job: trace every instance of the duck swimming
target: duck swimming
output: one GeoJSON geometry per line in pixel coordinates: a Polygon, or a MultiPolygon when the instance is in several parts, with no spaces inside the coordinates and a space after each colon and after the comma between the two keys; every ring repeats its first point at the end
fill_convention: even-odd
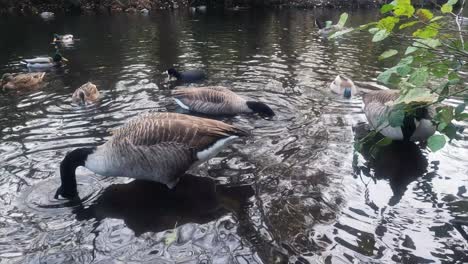
{"type": "Polygon", "coordinates": [[[171,68],[167,70],[167,74],[171,77],[175,77],[178,81],[187,82],[185,83],[193,82],[197,82],[202,80],[206,78],[206,76],[204,72],[200,70],[191,70],[183,72],[178,72],[175,68],[171,68]]]}
{"type": "Polygon", "coordinates": [[[345,98],[350,98],[357,93],[357,89],[352,80],[348,78],[338,75],[335,79],[330,85],[330,87],[331,91],[337,94],[341,95],[345,98]]]}
{"type": "Polygon", "coordinates": [[[61,55],[59,51],[56,51],[56,52],[53,57],[38,57],[31,59],[24,59],[21,63],[26,66],[30,69],[43,69],[50,68],[58,66],[61,66],[63,62],[67,62],[68,60],[61,55]]]}
{"type": "Polygon", "coordinates": [[[181,87],[173,91],[172,94],[177,104],[184,109],[205,114],[214,115],[233,115],[241,113],[258,113],[270,117],[275,115],[272,109],[264,103],[258,101],[246,99],[226,88],[221,86],[210,86],[206,87],[188,88],[181,87]]]}
{"type": "Polygon", "coordinates": [[[15,74],[5,73],[2,77],[1,81],[1,85],[0,87],[4,90],[10,90],[30,88],[34,88],[41,84],[45,75],[45,72],[38,72],[36,73],[23,73],[15,74]]]}
{"type": "Polygon", "coordinates": [[[375,130],[380,132],[383,135],[393,140],[400,140],[417,142],[418,141],[425,141],[436,132],[436,128],[432,122],[432,119],[435,114],[435,109],[432,107],[423,107],[415,109],[414,113],[406,113],[404,119],[403,125],[400,127],[391,127],[386,119],[387,119],[388,114],[393,108],[394,101],[398,99],[399,95],[399,91],[395,90],[382,90],[378,91],[373,91],[363,95],[364,107],[364,111],[368,121],[375,130]]]}
{"type": "Polygon", "coordinates": [[[138,179],[149,180],[162,183],[172,188],[176,185],[181,175],[190,168],[199,164],[213,157],[227,145],[236,139],[249,135],[246,131],[231,125],[219,121],[175,113],[148,113],[132,119],[120,128],[113,132],[113,136],[104,144],[96,147],[78,148],[68,153],[60,164],[60,171],[61,185],[56,192],[55,197],[61,196],[68,199],[75,199],[78,195],[75,171],[77,167],[83,166],[94,172],[103,176],[116,177],[120,176],[138,179]]]}
{"type": "Polygon", "coordinates": [[[54,44],[60,42],[65,44],[69,44],[73,42],[74,40],[74,36],[70,34],[68,34],[62,35],[54,34],[53,42],[52,43],[54,44]]]}
{"type": "Polygon", "coordinates": [[[97,88],[93,83],[89,82],[88,82],[83,85],[75,90],[72,96],[72,102],[76,104],[85,105],[87,104],[96,102],[98,99],[100,94],[98,89],[97,88]]]}

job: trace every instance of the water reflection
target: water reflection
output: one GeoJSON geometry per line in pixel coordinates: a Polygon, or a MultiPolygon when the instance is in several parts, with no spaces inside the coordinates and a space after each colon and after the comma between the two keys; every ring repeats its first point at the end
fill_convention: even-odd
{"type": "Polygon", "coordinates": [[[362,166],[355,167],[355,172],[358,176],[361,173],[368,177],[372,177],[375,181],[383,179],[388,180],[393,195],[388,202],[388,206],[394,206],[399,202],[405,193],[409,184],[418,178],[424,175],[427,171],[428,162],[419,145],[412,142],[393,141],[390,145],[379,147],[370,147],[383,137],[378,137],[368,144],[362,152],[367,162],[362,166]]]}
{"type": "MultiPolygon", "coordinates": [[[[373,160],[359,160],[359,173],[353,171],[353,125],[364,119],[359,96],[347,101],[328,93],[328,84],[340,73],[352,78],[358,86],[374,89],[378,86],[373,77],[393,63],[378,61],[374,58],[388,48],[386,43],[372,43],[366,34],[357,32],[338,41],[326,41],[319,36],[313,22],[315,17],[326,17],[336,22],[340,12],[293,10],[269,11],[252,9],[244,12],[221,11],[192,14],[183,11],[154,13],[147,16],[130,15],[59,17],[46,23],[39,18],[1,18],[0,29],[7,37],[0,42],[0,73],[25,71],[19,64],[20,59],[53,52],[50,41],[54,32],[68,32],[80,37],[73,48],[61,50],[70,61],[67,66],[47,73],[47,84],[40,90],[0,94],[0,234],[0,261],[11,263],[100,263],[124,262],[151,263],[179,262],[184,263],[339,263],[466,262],[467,246],[457,221],[466,221],[468,213],[467,180],[468,131],[437,153],[420,152],[412,145],[405,151],[396,145],[373,160]],[[175,111],[176,107],[169,95],[174,82],[166,82],[164,71],[171,67],[205,69],[209,78],[199,85],[224,85],[241,95],[270,103],[278,116],[273,120],[266,120],[254,115],[224,116],[219,119],[252,131],[252,136],[229,147],[218,156],[190,173],[217,178],[227,185],[253,185],[255,196],[241,190],[232,196],[201,182],[190,183],[198,188],[171,193],[157,185],[137,182],[125,183],[118,179],[96,178],[81,209],[65,208],[38,208],[28,205],[35,201],[45,205],[49,193],[55,193],[56,168],[63,157],[71,148],[103,144],[115,128],[131,117],[145,111],[175,111]],[[71,106],[71,94],[78,86],[89,81],[96,83],[102,92],[100,103],[84,108],[71,106]],[[175,231],[181,238],[170,244],[175,231]]],[[[379,14],[367,11],[349,11],[351,25],[363,24],[379,14]]]]}
{"type": "Polygon", "coordinates": [[[94,219],[100,221],[106,218],[122,219],[128,227],[138,235],[147,232],[159,232],[189,223],[203,224],[212,221],[221,217],[229,211],[238,212],[245,204],[253,194],[253,190],[250,185],[238,186],[217,186],[215,181],[207,178],[203,178],[187,174],[182,177],[178,185],[172,190],[161,184],[147,181],[134,181],[123,184],[112,184],[105,189],[91,205],[73,209],[79,221],[94,219]]]}

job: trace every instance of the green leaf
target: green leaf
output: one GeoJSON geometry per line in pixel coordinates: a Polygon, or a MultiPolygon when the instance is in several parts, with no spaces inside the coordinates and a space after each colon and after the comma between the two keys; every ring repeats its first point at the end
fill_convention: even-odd
{"type": "Polygon", "coordinates": [[[419,48],[411,46],[409,46],[406,50],[404,55],[407,55],[412,53],[418,50],[419,48]]]}
{"type": "Polygon", "coordinates": [[[442,4],[441,11],[443,13],[448,13],[452,12],[453,8],[453,6],[447,3],[443,5],[442,4]]]}
{"type": "Polygon", "coordinates": [[[432,135],[428,140],[427,145],[432,152],[435,152],[441,149],[445,146],[446,142],[445,136],[441,135],[432,135]]]}
{"type": "Polygon", "coordinates": [[[438,29],[441,26],[436,23],[432,23],[425,27],[417,30],[414,33],[413,31],[413,36],[416,37],[424,39],[428,39],[437,36],[439,31],[438,29]]]}
{"type": "Polygon", "coordinates": [[[398,51],[394,49],[389,49],[391,50],[388,50],[382,53],[378,58],[380,60],[388,58],[393,56],[397,54],[398,52],[398,51]]]}
{"type": "Polygon", "coordinates": [[[348,19],[349,15],[346,13],[342,13],[340,16],[340,18],[337,24],[337,26],[341,27],[345,27],[344,26],[348,19]]]}
{"type": "Polygon", "coordinates": [[[444,134],[451,140],[455,138],[456,138],[457,130],[456,126],[453,124],[451,123],[446,126],[446,127],[443,131],[444,134]]]}
{"type": "Polygon", "coordinates": [[[428,90],[423,88],[412,88],[414,89],[409,89],[407,93],[403,95],[400,96],[395,102],[395,104],[398,104],[403,103],[407,105],[412,104],[426,104],[435,102],[437,100],[437,96],[433,94],[428,90]]]}
{"type": "Polygon", "coordinates": [[[378,24],[377,22],[377,27],[381,29],[385,29],[387,32],[391,32],[395,26],[395,24],[399,22],[399,18],[390,16],[389,16],[379,20],[378,24]]]}
{"type": "Polygon", "coordinates": [[[466,106],[466,104],[464,103],[462,103],[458,105],[455,109],[455,115],[459,115],[460,114],[465,110],[466,106]]]}
{"type": "Polygon", "coordinates": [[[403,77],[404,77],[410,73],[412,69],[413,68],[408,65],[404,65],[400,66],[397,66],[396,69],[397,74],[403,77]]]}
{"type": "Polygon", "coordinates": [[[388,118],[389,125],[392,127],[399,127],[403,125],[403,123],[405,115],[405,111],[402,109],[398,109],[390,112],[388,118]]]}
{"type": "Polygon", "coordinates": [[[379,30],[379,28],[377,28],[373,27],[375,28],[370,28],[369,31],[369,33],[374,34],[378,32],[379,30]]]}
{"type": "Polygon", "coordinates": [[[408,81],[416,86],[421,86],[426,83],[429,77],[428,67],[422,67],[420,68],[415,70],[410,76],[408,80],[408,81]]]}
{"type": "Polygon", "coordinates": [[[468,113],[462,113],[458,115],[457,115],[455,119],[458,121],[468,120],[468,113]]]}
{"type": "Polygon", "coordinates": [[[372,40],[372,42],[379,42],[383,40],[389,36],[391,34],[384,29],[382,29],[380,30],[376,33],[375,34],[372,40]]]}
{"type": "Polygon", "coordinates": [[[435,119],[441,122],[443,122],[449,124],[453,119],[453,111],[452,107],[449,107],[445,106],[437,113],[435,119]]]}
{"type": "Polygon", "coordinates": [[[441,132],[448,126],[448,124],[444,122],[440,122],[438,126],[437,125],[437,130],[441,132]]]}
{"type": "Polygon", "coordinates": [[[413,21],[405,23],[404,23],[399,26],[399,29],[403,29],[409,27],[410,27],[420,22],[418,21],[413,21]]]}
{"type": "Polygon", "coordinates": [[[408,56],[404,58],[398,63],[399,66],[404,65],[408,65],[412,63],[414,59],[413,56],[408,56]]]}
{"type": "Polygon", "coordinates": [[[386,4],[384,5],[380,8],[381,15],[382,14],[384,14],[393,10],[394,6],[395,5],[390,4],[386,4]]]}
{"type": "Polygon", "coordinates": [[[376,146],[381,146],[379,147],[390,145],[392,143],[392,139],[387,137],[382,138],[384,139],[379,140],[376,144],[376,146]]]}
{"type": "Polygon", "coordinates": [[[325,22],[325,28],[330,28],[332,26],[333,22],[329,20],[325,22]]]}
{"type": "Polygon", "coordinates": [[[454,5],[459,1],[457,0],[448,0],[447,3],[448,4],[453,6],[454,5]]]}
{"type": "Polygon", "coordinates": [[[338,31],[329,36],[328,38],[331,39],[339,37],[355,30],[353,28],[349,28],[344,30],[338,31]]]}
{"type": "Polygon", "coordinates": [[[392,74],[397,72],[395,68],[390,68],[386,70],[378,75],[377,80],[377,81],[382,83],[384,84],[388,84],[389,81],[392,74]]]}
{"type": "Polygon", "coordinates": [[[437,63],[431,65],[431,72],[435,77],[440,78],[446,77],[448,74],[449,68],[447,64],[445,63],[437,63]]]}
{"type": "Polygon", "coordinates": [[[412,46],[426,48],[435,48],[441,45],[441,43],[439,39],[435,39],[429,38],[431,39],[420,39],[414,42],[413,42],[412,46]]]}
{"type": "Polygon", "coordinates": [[[397,16],[405,16],[410,17],[414,14],[415,10],[413,6],[411,5],[410,1],[399,1],[397,0],[397,5],[394,9],[394,14],[397,16]]]}
{"type": "Polygon", "coordinates": [[[430,10],[426,9],[418,9],[416,13],[417,17],[422,20],[424,21],[428,21],[432,19],[434,16],[432,12],[430,10]]]}
{"type": "Polygon", "coordinates": [[[460,79],[460,78],[457,72],[453,72],[449,73],[448,77],[449,81],[453,81],[452,82],[456,81],[458,84],[458,82],[460,79]]]}

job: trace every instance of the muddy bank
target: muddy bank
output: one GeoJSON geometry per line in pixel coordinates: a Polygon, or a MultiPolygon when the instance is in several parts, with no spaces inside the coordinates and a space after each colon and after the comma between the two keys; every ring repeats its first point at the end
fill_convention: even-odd
{"type": "Polygon", "coordinates": [[[0,13],[5,14],[35,14],[46,11],[50,11],[58,13],[77,13],[100,12],[136,12],[143,9],[153,10],[164,9],[173,9],[184,8],[190,6],[206,5],[212,7],[226,8],[267,6],[274,7],[305,7],[309,8],[320,7],[367,7],[380,5],[385,0],[353,0],[349,1],[341,0],[208,0],[204,1],[198,0],[66,0],[62,1],[48,0],[0,0],[0,13]]]}
{"type": "MultiPolygon", "coordinates": [[[[61,1],[51,0],[0,0],[0,14],[36,14],[46,11],[50,11],[58,13],[88,13],[125,12],[132,13],[140,11],[143,9],[152,10],[186,8],[190,6],[197,6],[204,5],[211,7],[233,9],[248,7],[287,7],[314,8],[339,8],[344,7],[363,8],[376,7],[391,1],[385,0],[65,0],[61,1]]],[[[416,5],[428,5],[428,1],[421,0],[412,2],[416,5]]],[[[436,2],[444,2],[442,0],[436,2]]]]}

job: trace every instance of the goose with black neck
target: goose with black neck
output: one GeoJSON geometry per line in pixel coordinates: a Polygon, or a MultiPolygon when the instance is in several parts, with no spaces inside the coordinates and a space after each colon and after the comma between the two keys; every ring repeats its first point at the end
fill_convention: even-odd
{"type": "Polygon", "coordinates": [[[102,176],[115,177],[123,177],[160,182],[172,189],[178,182],[180,177],[185,171],[206,161],[213,157],[230,143],[237,139],[249,135],[246,131],[220,121],[174,113],[150,113],[137,117],[113,132],[113,136],[104,144],[96,147],[75,149],[67,154],[60,165],[60,171],[61,185],[55,194],[55,198],[61,196],[68,199],[74,199],[78,197],[77,184],[75,171],[77,167],[82,166],[102,176]]]}

